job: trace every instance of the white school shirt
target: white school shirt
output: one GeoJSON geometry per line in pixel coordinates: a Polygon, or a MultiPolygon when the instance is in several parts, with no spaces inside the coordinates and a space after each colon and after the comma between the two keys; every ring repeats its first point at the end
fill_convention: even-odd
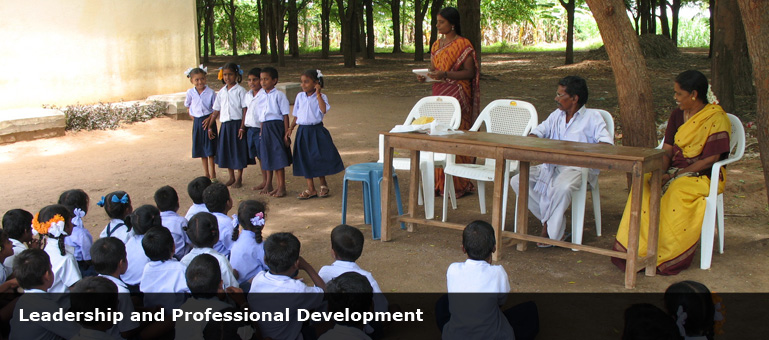
{"type": "Polygon", "coordinates": [[[243,103],[243,107],[247,109],[245,120],[245,127],[252,127],[261,128],[261,123],[258,117],[258,107],[256,99],[256,95],[253,94],[253,91],[249,90],[245,95],[243,103]]]}
{"type": "MultiPolygon", "coordinates": [[[[209,324],[205,321],[194,321],[192,318],[185,322],[185,318],[180,318],[175,321],[175,339],[198,340],[202,340],[205,327],[209,324]]],[[[179,308],[186,313],[204,313],[209,309],[213,312],[218,312],[234,306],[229,305],[215,297],[210,299],[198,298],[190,298],[179,308]]],[[[211,320],[208,322],[217,322],[212,320],[211,320]]]]}
{"type": "Polygon", "coordinates": [[[204,254],[209,254],[216,258],[219,264],[221,274],[221,278],[223,282],[223,288],[232,287],[238,287],[238,282],[233,273],[233,269],[226,257],[221,254],[212,248],[204,247],[206,248],[194,248],[185,256],[180,261],[185,267],[189,266],[193,259],[199,255],[204,254]]]}
{"type": "Polygon", "coordinates": [[[258,108],[258,117],[260,122],[264,122],[274,120],[283,120],[283,116],[288,115],[290,105],[286,96],[283,92],[274,88],[267,93],[263,87],[257,94],[256,104],[258,108]]]}
{"type": "Polygon", "coordinates": [[[299,280],[283,275],[274,275],[266,271],[257,274],[254,278],[249,293],[296,293],[294,294],[248,294],[248,300],[251,312],[284,312],[286,308],[290,309],[290,320],[281,322],[275,321],[270,322],[258,321],[263,336],[275,339],[302,339],[301,331],[302,323],[295,318],[297,309],[315,309],[323,303],[324,290],[318,287],[309,287],[299,280]]]}
{"type": "Polygon", "coordinates": [[[100,238],[109,237],[114,237],[120,239],[125,245],[134,234],[133,228],[129,231],[123,220],[117,219],[111,219],[108,224],[100,234],[100,238]],[[110,236],[107,232],[109,229],[111,232],[110,236]],[[120,227],[116,226],[120,225],[120,227]]]}
{"type": "Polygon", "coordinates": [[[13,271],[13,263],[15,256],[28,248],[25,244],[13,238],[9,238],[13,246],[13,255],[9,256],[4,260],[3,264],[6,270],[6,275],[11,275],[13,271]]]}
{"type": "Polygon", "coordinates": [[[128,267],[127,271],[123,274],[121,276],[122,281],[132,286],[139,285],[141,281],[145,266],[151,261],[146,255],[142,246],[142,242],[144,235],[135,235],[125,244],[128,267]]]}
{"type": "Polygon", "coordinates": [[[233,223],[237,223],[237,221],[233,221],[233,219],[225,214],[216,212],[212,214],[217,218],[219,233],[219,241],[215,244],[213,248],[218,252],[226,257],[229,257],[233,243],[232,236],[234,227],[233,223]]]}
{"type": "Polygon", "coordinates": [[[338,276],[347,272],[356,272],[367,278],[373,289],[374,297],[373,299],[375,312],[388,312],[388,302],[383,294],[377,282],[371,273],[362,269],[354,262],[337,260],[331,265],[322,267],[318,273],[321,278],[327,283],[338,276]]]}
{"type": "Polygon", "coordinates": [[[72,233],[65,238],[65,245],[73,247],[74,251],[73,254],[77,261],[87,261],[91,260],[90,251],[93,241],[92,237],[89,231],[84,228],[81,223],[77,225],[73,225],[72,233]]]}
{"type": "Polygon", "coordinates": [[[199,94],[195,86],[187,91],[184,105],[189,108],[189,112],[190,116],[197,118],[211,114],[213,111],[213,106],[215,98],[215,94],[213,90],[207,86],[206,86],[203,92],[199,94]]]}
{"type": "Polygon", "coordinates": [[[52,238],[48,238],[44,250],[49,255],[54,277],[54,281],[52,285],[48,290],[49,293],[69,293],[69,288],[82,278],[77,262],[71,252],[71,248],[65,246],[65,255],[61,255],[57,240],[52,238]]]}
{"type": "Polygon", "coordinates": [[[119,336],[115,337],[115,336],[107,332],[85,328],[81,328],[78,333],[73,337],[69,340],[114,340],[123,339],[119,336]]]}
{"type": "Polygon", "coordinates": [[[140,322],[131,320],[130,316],[135,310],[133,303],[131,299],[129,290],[127,288],[126,283],[117,278],[107,275],[99,274],[98,276],[106,278],[113,282],[117,286],[118,296],[118,311],[122,313],[123,319],[116,325],[110,328],[107,332],[114,337],[119,339],[122,338],[120,333],[130,331],[140,326],[140,322]]]}
{"type": "Polygon", "coordinates": [[[191,293],[187,286],[185,274],[186,267],[174,258],[164,261],[152,261],[146,264],[143,273],[140,285],[140,291],[144,293],[144,307],[150,307],[158,305],[162,307],[167,311],[171,309],[180,307],[184,302],[186,298],[183,293],[191,293]],[[174,294],[148,294],[150,293],[176,293],[174,294]]]}
{"type": "Polygon", "coordinates": [[[183,228],[187,226],[188,221],[184,218],[173,211],[164,211],[160,213],[163,226],[169,229],[173,237],[175,246],[175,252],[174,256],[178,259],[183,258],[191,249],[189,238],[183,228]]]}
{"type": "MultiPolygon", "coordinates": [[[[299,125],[315,125],[322,122],[324,115],[320,110],[317,95],[317,91],[308,96],[305,92],[302,91],[297,94],[294,104],[294,108],[293,115],[297,118],[295,122],[299,125]]],[[[331,108],[328,102],[327,96],[321,92],[322,99],[325,103],[326,107],[326,113],[331,108]]]]}
{"type": "Polygon", "coordinates": [[[264,242],[257,244],[254,232],[247,230],[242,230],[238,238],[234,243],[231,249],[230,262],[233,268],[238,271],[239,275],[238,283],[241,284],[255,277],[257,273],[268,269],[264,261],[264,242]]]}
{"type": "Polygon", "coordinates": [[[317,340],[371,340],[371,338],[367,335],[360,329],[355,327],[347,326],[336,324],[332,329],[322,334],[317,340]]]}
{"type": "Polygon", "coordinates": [[[78,333],[81,327],[75,321],[62,321],[58,322],[42,321],[21,321],[20,311],[23,310],[27,318],[31,313],[46,314],[51,314],[59,311],[63,307],[58,304],[55,296],[38,289],[28,289],[18,300],[14,309],[13,316],[10,322],[10,334],[9,339],[38,340],[49,340],[70,339],[78,333]]]}
{"type": "Polygon", "coordinates": [[[243,100],[247,91],[237,83],[231,88],[227,90],[227,85],[223,86],[218,92],[213,105],[213,109],[220,112],[219,118],[222,123],[229,121],[242,119],[243,111],[243,100]]]}
{"type": "Polygon", "coordinates": [[[209,212],[207,208],[204,203],[200,203],[202,204],[193,204],[188,210],[184,218],[188,221],[196,214],[200,212],[209,212]]]}
{"type": "Polygon", "coordinates": [[[7,268],[2,264],[0,264],[1,268],[0,269],[0,284],[5,282],[7,279],[8,274],[7,273],[7,268]]]}
{"type": "Polygon", "coordinates": [[[454,339],[463,340],[468,338],[489,339],[514,339],[513,329],[499,307],[506,301],[510,287],[507,274],[501,265],[491,265],[485,261],[467,259],[465,262],[452,263],[447,271],[447,285],[449,296],[449,307],[452,317],[444,327],[442,334],[444,339],[454,339]],[[450,293],[486,293],[484,294],[452,294],[450,293]]]}

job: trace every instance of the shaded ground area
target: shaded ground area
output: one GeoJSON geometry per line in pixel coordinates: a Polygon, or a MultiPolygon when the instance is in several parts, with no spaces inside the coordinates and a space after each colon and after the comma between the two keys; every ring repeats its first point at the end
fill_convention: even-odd
{"type": "MultiPolygon", "coordinates": [[[[163,118],[127,126],[119,130],[70,133],[63,137],[0,146],[0,165],[4,184],[0,193],[0,211],[21,207],[36,213],[44,205],[54,203],[63,190],[82,187],[91,197],[91,208],[84,222],[96,237],[108,220],[104,211],[95,205],[99,197],[115,190],[126,190],[131,196],[135,206],[154,203],[152,197],[155,189],[170,184],[179,192],[183,214],[192,202],[186,194],[186,183],[202,173],[199,160],[190,159],[190,139],[191,121],[177,121],[163,118]]],[[[344,69],[340,56],[325,61],[312,56],[288,61],[289,66],[280,68],[280,82],[297,81],[303,69],[320,68],[327,77],[326,89],[332,108],[325,120],[346,165],[377,160],[377,133],[401,123],[417,99],[430,94],[430,87],[416,82],[410,69],[426,67],[427,62],[412,62],[413,55],[377,55],[376,61],[364,61],[355,69],[344,69]]],[[[693,267],[674,277],[638,277],[637,292],[661,292],[672,283],[682,280],[697,280],[720,292],[768,292],[769,280],[769,217],[762,180],[762,169],[757,159],[745,159],[728,168],[728,183],[725,195],[726,219],[726,249],[724,254],[714,254],[711,270],[699,270],[699,252],[693,267]]],[[[359,265],[372,272],[385,292],[445,292],[445,273],[449,263],[465,260],[460,248],[461,232],[417,225],[415,233],[396,230],[392,242],[370,241],[370,227],[363,224],[360,184],[352,183],[348,221],[362,228],[367,240],[359,265]]],[[[562,67],[562,53],[521,53],[483,56],[482,106],[498,98],[515,98],[532,102],[543,120],[555,107],[553,99],[557,79],[575,73],[586,78],[590,87],[589,106],[609,110],[617,117],[617,99],[613,76],[608,61],[589,61],[562,67]]],[[[624,273],[613,266],[606,257],[559,248],[543,249],[531,247],[523,253],[506,246],[506,255],[499,263],[508,271],[513,292],[624,292],[624,273]]],[[[305,188],[305,179],[291,176],[291,169],[287,169],[289,194],[286,198],[268,198],[248,189],[260,180],[257,169],[250,167],[245,171],[244,188],[230,190],[236,206],[240,200],[256,198],[268,201],[266,233],[293,231],[303,243],[302,254],[317,269],[331,262],[329,232],[340,221],[342,174],[330,177],[331,198],[300,201],[293,198],[305,188]]],[[[610,248],[627,198],[625,174],[610,171],[601,173],[603,236],[596,237],[592,210],[586,213],[584,243],[610,248]]],[[[657,109],[664,119],[673,107],[672,86],[675,75],[686,69],[707,70],[709,62],[702,51],[686,51],[674,59],[649,61],[657,109]]],[[[477,194],[458,200],[459,209],[450,213],[450,221],[465,223],[477,219],[490,220],[490,215],[480,215],[477,194]]],[[[269,57],[243,56],[235,59],[245,68],[268,65],[269,57]]],[[[230,58],[214,58],[208,69],[214,69],[230,58]]],[[[211,73],[208,84],[216,89],[222,86],[211,73]]],[[[400,172],[403,193],[408,184],[406,172],[400,172]]],[[[532,234],[539,234],[539,223],[531,218],[532,234]]],[[[514,209],[508,209],[508,222],[513,220],[514,209]]],[[[218,170],[219,177],[226,179],[226,172],[218,170]]],[[[437,213],[443,201],[439,198],[436,202],[437,213]]],[[[487,202],[491,202],[491,190],[487,190],[487,202]]],[[[747,102],[745,112],[752,110],[747,102]]]]}

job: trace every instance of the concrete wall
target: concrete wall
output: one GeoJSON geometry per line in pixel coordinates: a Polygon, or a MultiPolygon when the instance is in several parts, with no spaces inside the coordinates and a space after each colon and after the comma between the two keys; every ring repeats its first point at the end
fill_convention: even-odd
{"type": "Polygon", "coordinates": [[[0,109],[36,107],[46,104],[64,105],[68,104],[143,99],[150,95],[183,91],[191,85],[183,73],[187,68],[198,65],[199,57],[197,41],[195,0],[1,0],[0,5],[0,83],[0,109]]]}

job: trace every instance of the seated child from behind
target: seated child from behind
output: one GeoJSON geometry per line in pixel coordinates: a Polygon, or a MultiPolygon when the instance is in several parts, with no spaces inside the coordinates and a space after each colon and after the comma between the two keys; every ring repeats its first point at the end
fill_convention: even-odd
{"type": "Polygon", "coordinates": [[[218,252],[226,257],[229,257],[232,245],[234,243],[232,239],[233,221],[227,214],[233,205],[233,202],[228,189],[223,183],[214,183],[205,189],[203,193],[203,199],[207,208],[216,218],[218,222],[219,234],[219,238],[217,243],[212,247],[218,252]]]}
{"type": "Polygon", "coordinates": [[[188,184],[187,189],[188,194],[192,200],[193,203],[188,210],[184,218],[188,221],[198,212],[209,212],[203,200],[203,193],[206,188],[212,184],[211,180],[205,176],[201,176],[194,179],[188,184]]]}
{"type": "Polygon", "coordinates": [[[11,276],[13,269],[13,261],[16,255],[27,249],[29,243],[32,248],[40,248],[40,241],[33,239],[32,226],[33,215],[29,212],[22,209],[13,209],[8,211],[3,215],[2,224],[3,230],[8,233],[9,239],[13,246],[13,255],[6,258],[3,262],[7,276],[11,276]]]}
{"type": "Polygon", "coordinates": [[[118,305],[115,309],[119,311],[123,314],[124,318],[117,324],[106,331],[114,337],[128,339],[137,334],[140,329],[140,323],[136,321],[132,321],[130,317],[125,317],[131,315],[135,310],[133,303],[130,297],[130,292],[125,282],[120,279],[120,276],[125,273],[128,267],[128,263],[125,244],[116,238],[109,237],[99,239],[91,246],[91,257],[94,268],[99,274],[99,277],[103,277],[113,282],[117,286],[118,300],[118,305]]]}
{"type": "MultiPolygon", "coordinates": [[[[297,309],[312,310],[322,305],[325,284],[313,267],[300,256],[301,243],[293,234],[284,232],[271,235],[266,240],[264,245],[265,255],[265,262],[269,270],[257,274],[252,281],[250,293],[285,293],[283,294],[248,294],[248,302],[252,311],[273,313],[279,311],[290,310],[291,315],[295,315],[297,309]],[[299,279],[294,278],[298,275],[299,270],[305,271],[316,286],[309,287],[299,279]]],[[[315,338],[313,330],[306,324],[291,318],[287,320],[258,321],[263,337],[270,337],[274,339],[296,339],[301,334],[310,334],[309,338],[315,338]]]]}
{"type": "Polygon", "coordinates": [[[242,289],[249,290],[250,286],[249,281],[259,272],[267,270],[267,266],[264,263],[264,244],[262,234],[265,223],[265,213],[266,207],[264,203],[256,200],[247,200],[241,202],[238,209],[238,221],[243,230],[238,234],[238,227],[233,228],[233,237],[235,241],[231,250],[230,261],[234,270],[239,273],[238,283],[242,289]]]}
{"type": "MultiPolygon", "coordinates": [[[[67,249],[64,243],[64,239],[71,233],[73,226],[71,222],[72,214],[66,206],[56,204],[44,207],[33,219],[33,228],[39,233],[45,244],[43,248],[48,255],[54,274],[54,284],[47,290],[51,293],[65,293],[69,292],[69,288],[82,277],[76,260],[71,252],[71,248],[67,249]]],[[[62,295],[58,297],[60,302],[66,304],[66,296],[62,295]]]]}
{"type": "Polygon", "coordinates": [[[142,243],[144,237],[147,231],[154,227],[162,227],[160,212],[155,206],[149,205],[142,205],[125,218],[126,225],[130,227],[133,232],[133,234],[125,245],[127,255],[128,265],[127,269],[120,277],[122,281],[126,283],[127,287],[131,293],[138,293],[141,280],[144,270],[146,264],[150,262],[149,258],[145,253],[142,243]]]}
{"type": "MultiPolygon", "coordinates": [[[[116,284],[112,281],[103,277],[98,276],[96,277],[87,277],[79,281],[72,287],[71,294],[71,307],[69,312],[74,313],[93,313],[97,311],[110,313],[118,310],[118,290],[116,284]]],[[[109,332],[110,328],[114,328],[112,320],[89,320],[82,318],[78,322],[82,327],[77,335],[71,340],[82,340],[115,339],[109,332]]]]}
{"type": "Polygon", "coordinates": [[[124,220],[133,210],[129,195],[123,191],[115,191],[101,198],[97,205],[104,208],[106,213],[111,220],[100,234],[99,238],[108,237],[116,237],[125,243],[133,236],[133,232],[130,227],[125,224],[124,220]]]}
{"type": "MultiPolygon", "coordinates": [[[[347,272],[338,276],[327,283],[326,291],[327,295],[329,312],[335,313],[339,312],[362,313],[369,312],[372,304],[373,290],[367,278],[356,272],[347,272]]],[[[320,336],[319,340],[353,339],[370,340],[371,338],[363,332],[364,324],[360,321],[347,320],[349,321],[338,321],[333,328],[320,336]]]]}
{"type": "Polygon", "coordinates": [[[88,213],[89,197],[82,189],[72,189],[64,192],[59,196],[58,204],[64,205],[73,213],[72,222],[73,226],[72,233],[65,238],[65,245],[74,248],[73,255],[77,261],[80,271],[83,276],[92,276],[96,275],[91,265],[90,248],[93,242],[93,239],[89,231],[84,227],[83,218],[88,213]]]}
{"type": "Polygon", "coordinates": [[[237,277],[226,257],[214,250],[213,247],[219,239],[218,233],[220,229],[217,223],[217,219],[211,214],[202,212],[193,216],[186,228],[186,232],[194,247],[180,262],[186,267],[198,256],[202,254],[208,254],[216,258],[218,261],[224,288],[233,287],[238,287],[237,277]]]}
{"type": "Polygon", "coordinates": [[[174,256],[178,261],[187,254],[191,248],[190,243],[183,229],[187,224],[188,220],[177,214],[179,207],[179,199],[176,190],[170,186],[163,186],[155,192],[154,199],[157,206],[160,211],[160,215],[162,219],[162,225],[170,230],[175,242],[175,252],[174,256]]]}
{"type": "Polygon", "coordinates": [[[141,245],[150,262],[145,265],[140,285],[140,291],[144,293],[144,307],[160,306],[166,309],[166,313],[170,313],[172,308],[177,308],[183,304],[185,300],[184,293],[189,293],[184,274],[187,268],[173,257],[175,249],[172,235],[169,230],[163,227],[153,227],[147,231],[141,245]]]}

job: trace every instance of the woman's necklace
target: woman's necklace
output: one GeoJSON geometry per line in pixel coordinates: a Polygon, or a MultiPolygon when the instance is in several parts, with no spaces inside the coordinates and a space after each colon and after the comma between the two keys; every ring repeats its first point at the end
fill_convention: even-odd
{"type": "Polygon", "coordinates": [[[444,47],[451,43],[452,42],[457,39],[458,35],[454,35],[453,37],[449,39],[448,37],[444,36],[445,37],[441,39],[441,42],[440,47],[444,47]]]}

